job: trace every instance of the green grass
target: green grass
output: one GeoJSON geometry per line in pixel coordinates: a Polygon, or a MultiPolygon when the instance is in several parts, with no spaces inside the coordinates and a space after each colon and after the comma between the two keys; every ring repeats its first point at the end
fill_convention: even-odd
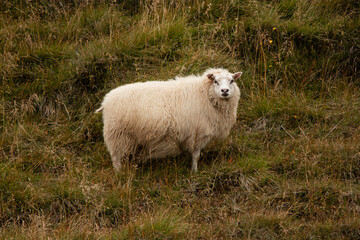
{"type": "Polygon", "coordinates": [[[0,238],[9,239],[312,239],[360,239],[360,223],[358,219],[360,203],[360,114],[359,76],[360,38],[360,7],[358,1],[333,0],[241,1],[137,1],[133,2],[111,1],[19,1],[1,2],[0,43],[1,112],[0,123],[0,238]],[[225,143],[210,145],[201,155],[198,174],[190,174],[191,164],[188,156],[149,161],[120,174],[115,174],[103,140],[101,116],[93,114],[109,90],[123,84],[151,80],[165,80],[179,75],[198,74],[210,67],[222,67],[245,73],[238,84],[242,92],[237,121],[225,143]]]}

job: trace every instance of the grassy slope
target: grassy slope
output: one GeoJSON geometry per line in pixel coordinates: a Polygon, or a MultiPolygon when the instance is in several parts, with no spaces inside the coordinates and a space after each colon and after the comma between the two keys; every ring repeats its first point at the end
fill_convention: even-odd
{"type": "Polygon", "coordinates": [[[299,1],[233,1],[225,3],[215,0],[185,4],[175,1],[171,3],[143,1],[139,4],[127,4],[103,1],[97,5],[67,1],[44,1],[27,5],[21,0],[1,2],[0,43],[1,108],[0,215],[0,238],[30,239],[60,238],[187,239],[240,239],[360,239],[360,222],[358,218],[360,203],[360,113],[359,87],[360,23],[358,1],[333,0],[299,1]],[[190,175],[190,161],[185,155],[174,159],[155,160],[125,174],[115,176],[102,137],[101,117],[93,114],[106,92],[118,85],[130,82],[170,78],[180,74],[200,73],[208,67],[225,67],[232,71],[245,71],[240,85],[242,93],[237,123],[225,144],[208,148],[201,157],[199,174],[190,175]]]}

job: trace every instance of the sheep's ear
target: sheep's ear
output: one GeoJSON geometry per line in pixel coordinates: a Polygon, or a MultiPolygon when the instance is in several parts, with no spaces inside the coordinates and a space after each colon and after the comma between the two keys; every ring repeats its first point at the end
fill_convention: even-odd
{"type": "Polygon", "coordinates": [[[214,81],[215,80],[215,76],[212,74],[208,74],[207,76],[210,80],[214,81]]]}
{"type": "Polygon", "coordinates": [[[240,76],[244,73],[240,72],[236,72],[238,73],[234,73],[232,76],[234,80],[240,78],[240,76]]]}

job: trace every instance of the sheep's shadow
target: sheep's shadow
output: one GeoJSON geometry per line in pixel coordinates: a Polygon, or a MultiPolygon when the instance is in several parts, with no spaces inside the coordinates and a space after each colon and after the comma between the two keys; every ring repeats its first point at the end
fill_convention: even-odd
{"type": "Polygon", "coordinates": [[[136,165],[137,170],[143,173],[148,172],[160,172],[165,171],[170,172],[177,171],[183,171],[186,169],[191,169],[191,158],[190,154],[184,153],[180,155],[175,157],[159,158],[160,159],[155,158],[151,158],[146,160],[137,162],[136,165]]]}
{"type": "MultiPolygon", "coordinates": [[[[144,161],[140,161],[132,164],[136,165],[137,172],[142,173],[163,172],[174,173],[178,173],[180,172],[185,174],[191,172],[192,162],[192,158],[190,153],[185,152],[175,157],[171,157],[156,159],[151,158],[144,161]]],[[[204,169],[211,168],[212,164],[216,164],[216,160],[221,156],[221,150],[208,150],[201,153],[199,164],[199,170],[204,169]]]]}

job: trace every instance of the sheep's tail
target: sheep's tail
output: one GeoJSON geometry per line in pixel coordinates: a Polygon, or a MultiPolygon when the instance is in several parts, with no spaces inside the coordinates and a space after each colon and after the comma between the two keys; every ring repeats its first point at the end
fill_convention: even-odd
{"type": "Polygon", "coordinates": [[[103,110],[103,106],[100,107],[100,108],[95,111],[95,113],[98,113],[102,111],[103,110]]]}

